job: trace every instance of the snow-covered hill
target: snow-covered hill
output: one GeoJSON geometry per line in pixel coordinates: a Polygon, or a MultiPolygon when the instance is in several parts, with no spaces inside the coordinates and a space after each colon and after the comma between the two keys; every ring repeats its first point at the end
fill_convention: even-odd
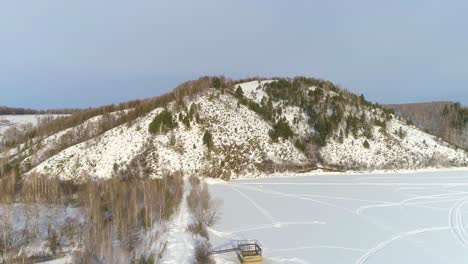
{"type": "Polygon", "coordinates": [[[168,103],[165,107],[158,107],[129,122],[116,126],[102,133],[93,133],[104,116],[96,116],[79,125],[35,141],[27,146],[22,146],[20,155],[15,155],[24,173],[43,173],[67,179],[85,176],[108,178],[134,167],[146,176],[157,177],[179,170],[187,174],[204,175],[226,179],[250,176],[282,170],[302,170],[319,165],[348,169],[409,169],[433,166],[468,166],[468,156],[464,150],[457,149],[447,143],[412,126],[379,108],[345,91],[330,86],[329,82],[318,82],[289,80],[293,85],[283,92],[281,82],[274,80],[255,80],[220,89],[206,87],[199,92],[168,103]],[[151,134],[148,129],[152,121],[161,113],[168,110],[177,126],[164,133],[151,134]],[[204,139],[208,132],[212,138],[212,147],[208,146],[204,139]],[[83,138],[86,140],[70,140],[70,138],[83,138]]]}
{"type": "MultiPolygon", "coordinates": [[[[145,153],[145,159],[149,175],[155,177],[179,170],[192,174],[201,173],[218,173],[227,177],[236,172],[249,173],[260,171],[267,161],[277,165],[288,164],[305,165],[307,161],[306,157],[288,141],[275,144],[270,143],[268,133],[270,126],[257,115],[243,106],[238,107],[236,99],[230,95],[219,95],[212,97],[215,92],[209,91],[185,102],[187,105],[196,104],[200,115],[203,120],[203,124],[192,123],[190,129],[179,121],[178,128],[166,134],[158,135],[153,135],[148,132],[148,127],[155,116],[164,109],[156,108],[148,114],[138,119],[129,126],[125,124],[112,129],[99,136],[68,148],[35,167],[30,173],[37,172],[60,176],[64,178],[74,178],[86,175],[105,178],[111,177],[118,169],[126,166],[141,153],[145,153]],[[211,131],[215,147],[210,153],[204,145],[202,138],[205,130],[211,131]]],[[[53,138],[61,138],[56,134],[53,138]]],[[[174,108],[174,103],[170,107],[174,108]]]]}
{"type": "Polygon", "coordinates": [[[369,139],[361,138],[355,139],[351,137],[345,138],[343,143],[340,143],[335,140],[331,140],[321,151],[324,161],[330,165],[335,165],[348,168],[381,169],[416,168],[434,167],[466,166],[468,159],[465,150],[455,148],[441,139],[420,130],[413,126],[410,126],[399,120],[394,119],[388,122],[387,127],[388,132],[382,133],[379,127],[374,127],[373,138],[369,139]],[[390,131],[399,131],[400,127],[405,135],[404,138],[400,138],[397,134],[390,131]],[[364,147],[364,140],[368,140],[369,148],[364,147]]]}

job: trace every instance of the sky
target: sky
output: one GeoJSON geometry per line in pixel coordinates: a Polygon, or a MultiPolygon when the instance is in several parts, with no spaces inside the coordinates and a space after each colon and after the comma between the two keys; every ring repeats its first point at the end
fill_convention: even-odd
{"type": "Polygon", "coordinates": [[[336,1],[225,0],[171,1],[143,0],[128,1],[116,0],[86,0],[74,1],[52,0],[30,1],[5,0],[0,2],[0,105],[41,109],[95,106],[154,96],[169,91],[182,82],[205,75],[224,75],[233,79],[255,76],[305,76],[328,79],[353,92],[365,95],[367,99],[381,103],[400,103],[449,100],[468,105],[468,1],[397,0],[387,1],[336,1]]]}

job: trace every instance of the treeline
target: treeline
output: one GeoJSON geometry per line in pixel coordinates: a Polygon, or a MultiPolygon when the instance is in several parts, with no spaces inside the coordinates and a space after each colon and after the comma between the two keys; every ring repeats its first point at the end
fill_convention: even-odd
{"type": "MultiPolygon", "coordinates": [[[[0,240],[0,255],[8,254],[4,257],[20,257],[22,248],[26,247],[30,244],[45,241],[50,254],[58,254],[67,247],[79,248],[73,263],[89,263],[98,260],[104,263],[139,263],[153,257],[158,252],[138,251],[146,243],[145,239],[158,240],[157,234],[149,233],[154,225],[160,225],[175,213],[182,197],[183,188],[182,173],[167,175],[162,179],[154,179],[142,177],[114,177],[110,179],[93,181],[88,178],[79,182],[64,181],[41,175],[31,175],[25,178],[20,178],[14,170],[0,178],[0,201],[3,205],[0,217],[0,225],[4,231],[0,240]],[[11,208],[38,206],[46,206],[52,208],[80,208],[84,214],[85,223],[81,223],[75,219],[68,219],[64,225],[38,226],[48,232],[37,232],[39,218],[29,218],[19,230],[15,230],[16,223],[10,218],[11,214],[5,211],[9,204],[11,208]]],[[[60,214],[50,214],[49,223],[60,222],[60,214]]],[[[35,213],[23,212],[24,215],[35,215],[35,213]]]]}
{"type": "Polygon", "coordinates": [[[191,190],[187,198],[187,204],[193,215],[194,220],[188,229],[191,232],[198,237],[195,250],[195,264],[214,264],[215,262],[208,253],[208,251],[211,247],[209,239],[208,227],[211,227],[219,220],[221,212],[221,200],[216,200],[211,197],[206,183],[202,184],[197,176],[190,177],[191,190]]]}
{"type": "Polygon", "coordinates": [[[385,105],[386,108],[391,109],[398,115],[408,120],[415,125],[429,133],[436,135],[451,143],[466,149],[468,148],[468,107],[463,107],[460,103],[448,102],[430,102],[428,103],[401,104],[385,105]]]}
{"type": "Polygon", "coordinates": [[[0,115],[23,115],[44,114],[71,114],[74,112],[80,111],[80,109],[73,108],[55,109],[39,110],[27,108],[17,108],[2,106],[0,106],[0,115]]]}

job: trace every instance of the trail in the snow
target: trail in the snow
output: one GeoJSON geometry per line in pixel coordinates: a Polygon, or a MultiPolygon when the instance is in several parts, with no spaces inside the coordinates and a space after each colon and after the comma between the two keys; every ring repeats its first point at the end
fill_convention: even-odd
{"type": "Polygon", "coordinates": [[[465,203],[468,203],[468,197],[464,197],[456,202],[452,208],[450,210],[448,216],[448,220],[450,227],[452,233],[454,237],[463,247],[468,248],[468,234],[464,227],[463,220],[462,208],[465,203]]]}
{"type": "Polygon", "coordinates": [[[302,247],[290,248],[279,249],[273,250],[269,250],[270,253],[278,252],[293,251],[303,250],[314,249],[334,249],[351,251],[366,252],[366,250],[362,249],[346,247],[334,246],[300,246],[302,247]]]}
{"type": "MultiPolygon", "coordinates": [[[[226,212],[229,217],[225,224],[216,226],[209,231],[214,241],[224,242],[237,237],[254,237],[260,240],[264,246],[264,262],[270,263],[390,263],[397,261],[404,263],[465,263],[466,256],[463,250],[468,248],[468,231],[467,227],[468,191],[462,187],[468,185],[466,173],[458,174],[434,174],[438,177],[426,177],[430,173],[412,177],[360,177],[356,180],[352,177],[302,177],[237,180],[221,185],[214,185],[215,192],[228,200],[226,212]],[[253,199],[254,205],[248,210],[252,223],[244,219],[240,222],[234,221],[237,202],[244,203],[253,199]],[[266,215],[273,216],[278,222],[268,221],[266,215]],[[232,187],[237,192],[224,192],[232,187]],[[348,192],[350,186],[353,190],[348,192]]],[[[227,261],[237,261],[232,257],[227,261]]],[[[229,262],[219,261],[224,264],[229,262]]]]}
{"type": "MultiPolygon", "coordinates": [[[[410,203],[411,201],[427,199],[435,199],[433,202],[440,202],[445,200],[436,199],[435,198],[445,197],[448,196],[461,195],[461,194],[465,195],[467,193],[463,192],[458,192],[456,193],[439,194],[435,195],[419,196],[411,198],[406,199],[399,202],[392,203],[386,204],[373,204],[359,207],[356,211],[357,214],[361,214],[366,210],[373,208],[391,207],[395,206],[416,205],[420,204],[420,203],[410,203]]],[[[421,202],[421,205],[422,204],[427,203],[429,202],[421,202]]]]}
{"type": "Polygon", "coordinates": [[[288,186],[391,186],[389,187],[396,186],[438,186],[457,187],[468,186],[468,182],[450,182],[432,183],[422,182],[424,183],[418,182],[405,182],[383,183],[374,183],[372,182],[354,183],[326,182],[322,183],[317,182],[311,183],[307,182],[303,183],[287,182],[262,182],[260,183],[254,182],[250,183],[236,183],[242,185],[274,185],[283,186],[281,185],[288,186]]]}
{"type": "Polygon", "coordinates": [[[298,199],[303,200],[310,201],[327,206],[346,211],[352,214],[356,213],[344,207],[339,206],[332,203],[322,201],[301,196],[301,195],[285,193],[271,190],[265,190],[263,189],[245,185],[234,185],[241,188],[244,188],[254,190],[261,193],[278,195],[278,196],[295,198],[298,199]]]}
{"type": "Polygon", "coordinates": [[[303,221],[301,222],[277,222],[269,224],[258,225],[239,228],[228,231],[219,231],[212,228],[208,228],[208,231],[219,237],[230,237],[234,234],[243,232],[248,231],[264,229],[275,228],[279,228],[296,225],[325,225],[326,223],[327,222],[319,221],[303,221]]]}
{"type": "Polygon", "coordinates": [[[430,228],[424,228],[413,230],[406,232],[398,234],[389,239],[382,242],[378,244],[369,250],[357,260],[355,264],[361,264],[365,263],[368,259],[376,254],[376,253],[392,244],[394,242],[398,240],[422,233],[434,231],[438,231],[447,230],[451,228],[449,227],[432,227],[430,228]]]}
{"type": "Polygon", "coordinates": [[[268,211],[253,200],[244,193],[236,188],[235,188],[232,186],[229,187],[237,192],[246,199],[260,212],[272,223],[277,223],[277,222],[273,216],[268,211]]]}
{"type": "Polygon", "coordinates": [[[371,175],[373,176],[359,177],[352,179],[356,181],[361,180],[372,180],[379,179],[377,180],[385,179],[389,179],[393,180],[398,179],[398,180],[405,179],[415,179],[419,180],[421,179],[425,180],[440,179],[444,180],[451,179],[466,179],[466,176],[437,176],[439,177],[433,176],[426,177],[420,176],[415,177],[409,176],[394,176],[396,175],[388,176],[383,176],[371,175]]]}
{"type": "Polygon", "coordinates": [[[168,228],[169,232],[167,239],[167,246],[162,259],[161,263],[170,264],[191,264],[195,262],[195,239],[192,233],[187,229],[192,220],[192,215],[187,203],[187,197],[189,194],[191,189],[191,185],[188,177],[184,177],[184,190],[181,202],[177,214],[171,222],[168,228]]]}
{"type": "MultiPolygon", "coordinates": [[[[361,215],[357,212],[349,209],[332,203],[319,200],[301,196],[301,195],[285,193],[271,190],[265,190],[261,188],[256,187],[242,184],[243,185],[234,185],[229,187],[241,193],[240,191],[233,187],[234,186],[240,188],[244,188],[253,190],[261,193],[279,195],[279,196],[288,197],[309,201],[323,205],[341,210],[353,215],[358,216],[366,220],[373,225],[377,226],[383,230],[386,230],[390,232],[394,232],[389,227],[379,222],[374,219],[361,215]]],[[[391,204],[391,202],[387,202],[386,204],[391,204]]],[[[251,200],[248,196],[247,198],[251,200]]],[[[256,204],[253,200],[252,202],[256,204]]],[[[243,196],[245,197],[245,193],[243,196]]],[[[342,198],[344,197],[339,197],[342,198]]],[[[279,227],[281,226],[276,226],[279,227]]]]}

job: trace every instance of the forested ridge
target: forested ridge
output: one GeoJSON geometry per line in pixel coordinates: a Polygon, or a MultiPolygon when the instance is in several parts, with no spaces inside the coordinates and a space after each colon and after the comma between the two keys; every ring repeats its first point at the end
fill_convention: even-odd
{"type": "Polygon", "coordinates": [[[398,104],[385,105],[388,109],[393,109],[397,115],[401,116],[409,120],[421,129],[422,129],[429,133],[436,135],[453,144],[466,149],[468,148],[468,107],[464,106],[456,102],[430,102],[426,103],[398,104]]]}

